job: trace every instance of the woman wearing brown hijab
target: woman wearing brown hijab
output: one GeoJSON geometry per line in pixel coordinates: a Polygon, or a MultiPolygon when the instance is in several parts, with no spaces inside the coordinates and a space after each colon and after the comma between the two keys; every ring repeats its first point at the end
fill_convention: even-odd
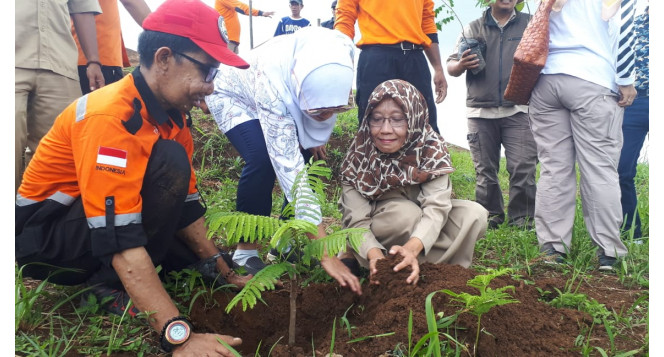
{"type": "Polygon", "coordinates": [[[416,284],[419,274],[419,264],[424,262],[457,264],[470,267],[476,240],[484,235],[487,225],[487,211],[480,205],[471,201],[452,199],[452,188],[448,173],[453,172],[445,140],[428,125],[428,113],[425,99],[413,85],[401,80],[388,80],[376,87],[369,99],[368,106],[357,134],[348,151],[341,169],[343,191],[339,203],[344,228],[369,228],[359,251],[352,253],[362,266],[369,269],[372,282],[376,271],[376,261],[385,257],[386,253],[400,255],[401,261],[396,267],[397,271],[409,266],[412,272],[407,279],[408,283],[416,284]]]}

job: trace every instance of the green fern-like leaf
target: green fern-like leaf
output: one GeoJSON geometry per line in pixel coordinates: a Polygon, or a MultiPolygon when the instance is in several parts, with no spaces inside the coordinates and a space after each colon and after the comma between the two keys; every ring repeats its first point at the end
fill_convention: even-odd
{"type": "Polygon", "coordinates": [[[291,274],[295,274],[295,268],[289,263],[285,262],[277,264],[270,265],[259,271],[253,278],[249,280],[245,286],[231,301],[226,308],[226,313],[229,313],[238,303],[242,302],[243,311],[245,311],[249,308],[253,308],[261,297],[261,293],[267,290],[275,290],[275,283],[283,274],[287,272],[291,274]]]}
{"type": "Polygon", "coordinates": [[[363,228],[349,228],[347,229],[339,230],[327,236],[310,242],[305,248],[305,253],[320,260],[326,251],[329,256],[336,256],[340,251],[345,251],[349,243],[354,249],[358,250],[363,238],[363,234],[367,231],[363,228]]]}
{"type": "Polygon", "coordinates": [[[318,230],[316,225],[308,221],[297,219],[293,219],[284,222],[274,233],[270,241],[270,246],[280,249],[285,248],[291,242],[293,238],[297,238],[298,234],[296,233],[304,233],[317,234],[318,230]]]}
{"type": "Polygon", "coordinates": [[[212,237],[216,234],[225,236],[228,244],[231,245],[238,243],[242,237],[247,242],[252,243],[269,239],[281,225],[283,223],[278,218],[248,214],[237,212],[232,213],[222,213],[210,215],[208,221],[209,221],[208,228],[212,233],[212,237]]]}

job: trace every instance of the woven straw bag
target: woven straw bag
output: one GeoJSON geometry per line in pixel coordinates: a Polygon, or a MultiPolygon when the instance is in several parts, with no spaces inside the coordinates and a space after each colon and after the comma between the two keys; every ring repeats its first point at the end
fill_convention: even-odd
{"type": "Polygon", "coordinates": [[[504,94],[504,98],[515,103],[524,105],[528,103],[531,93],[544,66],[548,55],[549,33],[549,16],[555,0],[542,0],[537,10],[524,31],[522,39],[518,45],[514,55],[514,61],[509,80],[504,94]]]}

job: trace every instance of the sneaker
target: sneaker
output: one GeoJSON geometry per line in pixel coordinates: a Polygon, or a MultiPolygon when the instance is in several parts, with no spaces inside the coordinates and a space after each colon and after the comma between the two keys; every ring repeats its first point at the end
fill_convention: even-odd
{"type": "Polygon", "coordinates": [[[266,267],[266,266],[260,258],[256,256],[252,256],[247,259],[244,265],[240,265],[233,261],[233,269],[244,268],[247,274],[251,274],[254,275],[261,270],[266,267]]]}
{"type": "Polygon", "coordinates": [[[494,230],[499,228],[500,223],[493,220],[489,220],[488,223],[487,229],[490,230],[494,230]]]}
{"type": "Polygon", "coordinates": [[[559,252],[552,248],[549,248],[542,253],[544,253],[544,257],[543,259],[545,264],[550,264],[555,265],[564,264],[567,257],[568,256],[564,253],[559,252]]]}
{"type": "Polygon", "coordinates": [[[101,305],[104,310],[115,315],[121,315],[125,314],[125,310],[127,310],[126,314],[134,318],[140,311],[132,304],[128,311],[127,307],[130,303],[130,298],[128,294],[125,290],[115,289],[102,285],[92,285],[90,288],[89,293],[82,296],[82,301],[81,305],[87,305],[88,297],[91,293],[95,296],[98,303],[104,305],[101,305]],[[108,300],[110,296],[112,299],[108,300]]]}
{"type": "MultiPolygon", "coordinates": [[[[286,261],[295,264],[299,263],[302,260],[303,252],[299,251],[288,250],[288,251],[284,253],[280,253],[274,248],[272,248],[267,255],[267,260],[272,263],[280,261],[286,261]]],[[[311,258],[311,267],[319,264],[318,260],[311,258]]]]}
{"type": "Polygon", "coordinates": [[[612,257],[604,255],[605,254],[601,254],[598,256],[599,264],[599,270],[602,271],[613,271],[615,270],[615,266],[617,262],[617,258],[612,257]]]}
{"type": "Polygon", "coordinates": [[[533,231],[535,227],[534,228],[534,223],[532,219],[526,219],[525,217],[521,217],[509,223],[510,226],[520,229],[528,231],[533,231]]]}

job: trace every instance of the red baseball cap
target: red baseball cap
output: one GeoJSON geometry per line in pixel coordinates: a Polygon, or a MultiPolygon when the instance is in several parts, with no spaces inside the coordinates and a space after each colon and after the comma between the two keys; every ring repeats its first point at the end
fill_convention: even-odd
{"type": "Polygon", "coordinates": [[[227,38],[223,21],[218,12],[199,0],[167,0],[145,18],[142,25],[143,29],[171,34],[189,38],[205,52],[218,61],[227,65],[245,69],[249,67],[248,63],[227,48],[227,38]]]}

